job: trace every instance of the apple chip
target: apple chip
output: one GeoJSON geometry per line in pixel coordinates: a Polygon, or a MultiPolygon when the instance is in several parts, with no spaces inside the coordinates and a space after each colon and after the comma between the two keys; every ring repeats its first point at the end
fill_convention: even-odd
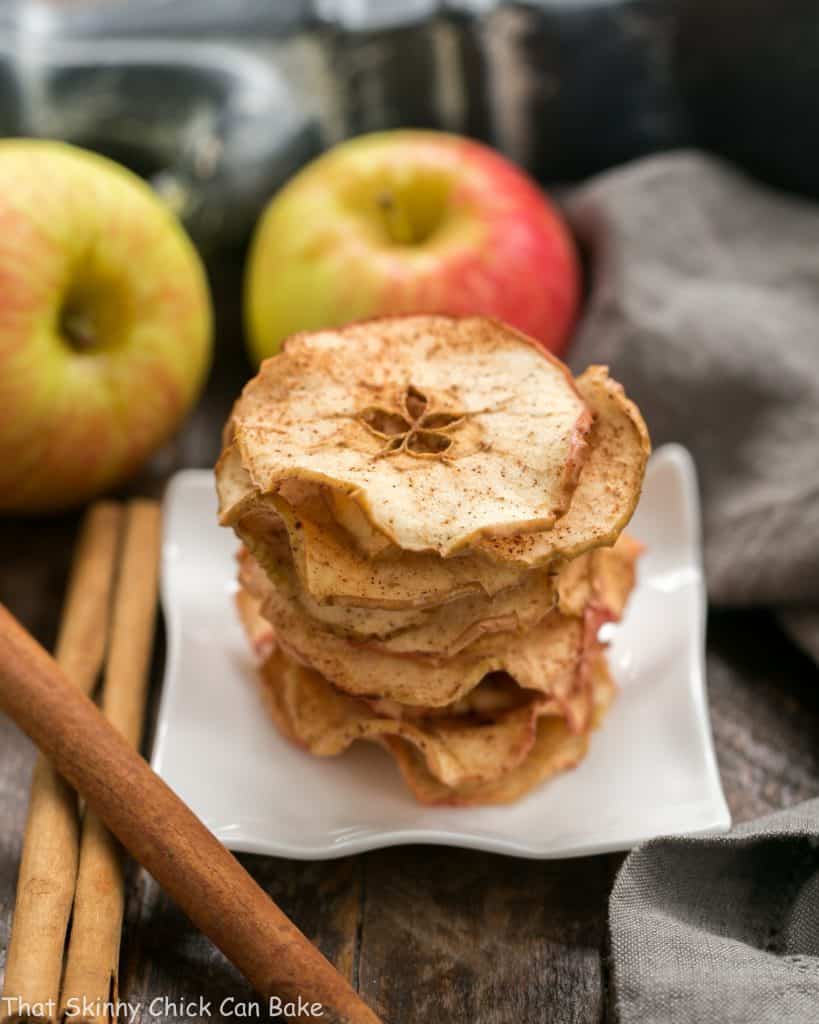
{"type": "Polygon", "coordinates": [[[589,453],[582,470],[568,511],[550,530],[509,537],[482,537],[476,547],[499,562],[527,567],[543,565],[557,558],[571,559],[592,548],[613,544],[631,517],[640,495],[650,444],[646,427],[637,407],[626,397],[621,386],[609,377],[606,368],[592,365],[577,380],[578,389],[595,415],[589,443],[589,453]]]}
{"type": "MultiPolygon", "coordinates": [[[[369,622],[360,622],[354,637],[372,649],[407,655],[422,654],[453,656],[473,644],[483,636],[524,630],[542,620],[555,604],[553,579],[547,574],[532,574],[519,586],[501,591],[490,597],[485,595],[468,596],[425,612],[423,621],[379,637],[363,631],[369,629],[369,622]]],[[[306,612],[336,631],[349,634],[346,617],[351,610],[337,606],[321,606],[313,604],[308,597],[303,603],[306,612]]],[[[352,609],[355,613],[372,614],[372,610],[352,609]]]]}
{"type": "Polygon", "coordinates": [[[636,564],[645,547],[630,535],[623,533],[613,547],[597,549],[590,553],[593,564],[591,573],[593,601],[597,606],[607,609],[614,620],[619,620],[636,582],[636,564]]]}
{"type": "Polygon", "coordinates": [[[436,609],[396,609],[340,604],[320,604],[304,589],[294,568],[287,539],[270,535],[261,546],[252,535],[247,535],[247,545],[241,548],[238,556],[240,584],[260,602],[264,600],[272,586],[284,585],[288,592],[292,592],[303,609],[318,622],[332,631],[354,639],[375,639],[384,638],[427,622],[436,609]],[[264,561],[264,569],[256,556],[257,552],[264,561]]]}
{"type": "Polygon", "coordinates": [[[590,605],[606,612],[608,618],[617,620],[621,617],[629,595],[634,587],[636,576],[636,562],[644,546],[624,532],[613,546],[598,548],[579,556],[564,564],[556,579],[558,609],[565,615],[583,616],[590,605]]]}
{"type": "Polygon", "coordinates": [[[335,519],[354,539],[360,551],[369,558],[382,557],[389,552],[396,553],[399,549],[382,533],[372,525],[358,502],[334,488],[330,488],[329,493],[332,510],[335,519]]]}
{"type": "Polygon", "coordinates": [[[278,492],[286,479],[327,483],[356,501],[374,528],[405,552],[434,552],[447,557],[485,533],[505,534],[548,529],[567,511],[587,452],[586,438],[593,418],[565,366],[519,332],[489,319],[417,316],[378,320],[289,338],[282,353],[266,361],[235,404],[229,431],[254,488],[262,495],[278,492]]]}
{"type": "Polygon", "coordinates": [[[473,689],[487,673],[506,670],[522,687],[562,695],[572,691],[584,640],[584,621],[551,612],[537,625],[521,633],[502,633],[483,636],[453,657],[395,654],[338,636],[320,627],[275,588],[271,589],[261,608],[262,616],[272,622],[278,644],[292,657],[324,675],[340,689],[357,696],[381,697],[401,703],[435,707],[452,703],[473,689]]]}
{"type": "MultiPolygon", "coordinates": [[[[448,785],[435,776],[417,748],[400,736],[392,735],[385,737],[384,742],[395,757],[407,785],[420,803],[456,806],[469,806],[508,803],[515,801],[550,777],[576,766],[588,752],[589,732],[573,733],[562,718],[546,714],[537,720],[534,742],[527,755],[517,766],[497,778],[488,780],[468,780],[455,785],[448,785]]],[[[604,656],[600,653],[595,657],[592,672],[592,688],[593,708],[590,724],[591,729],[599,727],[616,692],[616,687],[609,673],[604,656]]]]}
{"type": "MultiPolygon", "coordinates": [[[[268,586],[257,576],[254,589],[263,617],[272,623],[278,642],[292,657],[322,674],[340,689],[357,696],[387,699],[411,706],[442,707],[465,697],[489,672],[505,671],[523,688],[545,692],[563,702],[574,688],[583,652],[595,640],[600,624],[621,617],[625,595],[625,584],[616,592],[609,587],[611,605],[606,605],[600,597],[592,561],[589,594],[592,598],[578,608],[575,598],[568,599],[568,589],[564,587],[564,602],[579,614],[565,614],[557,607],[529,628],[514,631],[485,633],[452,655],[395,652],[378,645],[337,635],[312,618],[300,605],[284,578],[268,586]]],[[[633,582],[633,562],[639,548],[630,541],[607,551],[606,560],[624,560],[623,580],[633,582]]]]}
{"type": "Polygon", "coordinates": [[[408,315],[293,336],[245,388],[226,425],[216,475],[220,520],[240,537],[238,611],[260,662],[269,711],[283,734],[319,757],[338,754],[359,739],[381,744],[393,754],[410,788],[421,803],[464,805],[508,802],[581,759],[614,690],[602,653],[600,626],[620,618],[634,583],[641,545],[623,532],[638,502],[650,446],[641,414],[603,367],[593,366],[575,381],[562,364],[519,333],[489,319],[408,315]]]}
{"type": "Polygon", "coordinates": [[[219,506],[219,520],[221,525],[231,525],[239,519],[242,514],[256,504],[258,495],[247,472],[242,465],[240,453],[235,445],[231,443],[223,450],[215,468],[219,506]]]}
{"type": "Polygon", "coordinates": [[[286,543],[278,542],[278,552],[274,551],[275,540],[270,540],[267,555],[276,562],[270,562],[265,573],[248,551],[240,555],[240,581],[259,601],[264,601],[272,588],[278,588],[283,598],[299,607],[307,616],[336,635],[367,644],[370,648],[400,654],[434,654],[442,656],[454,655],[484,635],[500,632],[518,631],[539,622],[555,604],[554,578],[543,572],[528,573],[520,586],[501,591],[493,596],[469,596],[435,608],[420,610],[398,610],[317,604],[301,586],[290,559],[286,543]]]}
{"type": "Polygon", "coordinates": [[[275,633],[271,623],[262,616],[260,610],[260,602],[246,589],[240,588],[236,596],[236,605],[240,621],[250,642],[256,656],[262,663],[277,647],[275,633]]]}
{"type": "MultiPolygon", "coordinates": [[[[314,499],[295,508],[278,495],[271,500],[288,533],[293,559],[302,585],[315,602],[387,609],[414,609],[438,606],[471,594],[491,595],[520,583],[523,574],[517,566],[499,566],[483,555],[468,553],[444,559],[434,555],[402,552],[393,557],[369,559],[355,548],[322,501],[314,499]]],[[[266,535],[255,530],[242,517],[235,529],[267,570],[271,555],[265,549],[266,535]]]]}
{"type": "Polygon", "coordinates": [[[305,668],[279,651],[272,654],[262,666],[262,679],[274,719],[286,736],[316,756],[334,756],[344,751],[356,740],[380,741],[385,737],[395,736],[412,745],[424,759],[431,775],[447,786],[497,779],[519,765],[534,745],[538,718],[545,714],[556,714],[556,709],[546,696],[522,691],[516,706],[491,713],[456,713],[408,718],[380,715],[364,701],[339,692],[318,673],[305,668]]]}

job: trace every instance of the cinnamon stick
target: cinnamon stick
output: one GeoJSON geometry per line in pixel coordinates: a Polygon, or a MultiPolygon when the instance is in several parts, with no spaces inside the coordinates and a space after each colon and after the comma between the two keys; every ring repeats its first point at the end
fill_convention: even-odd
{"type": "MultiPolygon", "coordinates": [[[[18,883],[12,933],[8,949],[4,989],[0,1005],[0,1021],[7,1022],[25,1018],[51,1022],[56,1017],[66,932],[73,900],[78,858],[77,800],[75,795],[43,755],[35,763],[18,883]]],[[[104,657],[111,590],[121,523],[121,509],[113,503],[97,503],[85,516],[76,550],[56,646],[56,658],[67,678],[84,693],[90,693],[95,685],[104,657]]]]}
{"type": "MultiPolygon", "coordinates": [[[[84,817],[70,942],[68,949],[61,997],[60,1018],[69,1017],[74,1024],[107,1024],[118,1001],[118,973],[125,895],[121,848],[93,810],[89,809],[84,817]]],[[[101,703],[104,715],[134,749],[138,749],[142,733],[155,620],[162,515],[157,503],[138,499],[128,504],[101,703]]]]}
{"type": "Polygon", "coordinates": [[[88,698],[71,685],[56,663],[4,607],[0,605],[0,705],[42,749],[134,857],[152,874],[196,925],[209,936],[263,997],[276,995],[294,1004],[299,1000],[320,1004],[323,1024],[377,1024],[378,1019],[346,981],[292,923],[205,826],[152,770],[88,698]]]}

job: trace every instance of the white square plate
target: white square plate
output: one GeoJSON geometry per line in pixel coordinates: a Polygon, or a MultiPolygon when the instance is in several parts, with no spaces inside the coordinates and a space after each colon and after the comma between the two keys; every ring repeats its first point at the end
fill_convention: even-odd
{"type": "Polygon", "coordinates": [[[589,756],[578,768],[548,782],[512,806],[465,809],[423,807],[413,802],[387,752],[362,742],[337,759],[318,759],[296,748],[280,736],[266,717],[247,644],[234,611],[236,541],[231,531],[217,526],[213,477],[209,471],[185,471],[174,477],[166,496],[162,594],[168,634],[168,656],[153,759],[154,767],[223,842],[234,850],[308,859],[333,857],[393,844],[424,842],[477,848],[525,857],[569,857],[629,848],[639,841],[662,834],[725,830],[730,824],[712,745],[704,684],[705,596],[701,564],[696,473],[689,453],[673,444],[652,455],[640,503],[629,530],[648,546],[639,564],[639,580],[623,621],[615,628],[608,658],[621,690],[602,728],[593,735],[589,756]]]}

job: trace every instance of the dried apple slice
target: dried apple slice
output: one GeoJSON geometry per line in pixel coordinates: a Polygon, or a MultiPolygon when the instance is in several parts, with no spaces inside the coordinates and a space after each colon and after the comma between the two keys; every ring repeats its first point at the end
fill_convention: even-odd
{"type": "Polygon", "coordinates": [[[411,790],[421,802],[448,803],[489,803],[510,801],[556,772],[574,765],[586,752],[589,731],[597,726],[615,692],[601,651],[591,658],[589,680],[582,697],[585,708],[582,729],[573,728],[550,698],[520,690],[510,706],[478,715],[468,711],[435,716],[421,715],[410,718],[380,714],[362,700],[340,693],[321,676],[276,651],[266,659],[260,672],[269,711],[280,732],[315,756],[330,757],[341,753],[358,740],[382,743],[394,755],[411,790]]]}
{"type": "Polygon", "coordinates": [[[333,488],[328,488],[329,498],[333,515],[338,522],[355,540],[361,552],[370,558],[382,557],[388,553],[396,554],[396,548],[392,541],[372,525],[357,500],[333,488]]]}
{"type": "MultiPolygon", "coordinates": [[[[420,803],[456,806],[470,806],[507,803],[517,800],[550,777],[576,766],[586,754],[589,746],[589,732],[573,733],[561,717],[546,715],[538,719],[534,742],[527,755],[518,765],[497,778],[484,781],[468,780],[449,786],[431,772],[428,764],[415,746],[399,736],[386,736],[383,741],[395,757],[407,785],[420,803]]],[[[604,656],[601,652],[595,659],[592,674],[593,712],[591,716],[590,730],[599,727],[616,693],[616,687],[609,673],[604,656]]]]}
{"type": "MultiPolygon", "coordinates": [[[[585,604],[578,615],[564,614],[556,608],[530,627],[516,631],[486,633],[452,655],[395,652],[378,645],[337,635],[311,617],[300,605],[285,578],[257,591],[257,599],[261,599],[261,614],[271,622],[281,647],[297,660],[321,673],[340,689],[353,695],[395,701],[403,704],[430,707],[443,707],[466,696],[490,671],[506,671],[521,687],[544,692],[563,702],[574,689],[583,651],[589,646],[602,622],[618,618],[623,604],[610,608],[597,599],[585,604]]],[[[608,552],[606,558],[629,560],[635,552],[626,545],[608,552]]],[[[594,577],[590,596],[596,595],[594,577]]]]}
{"type": "MultiPolygon", "coordinates": [[[[482,593],[490,595],[521,583],[522,574],[518,567],[497,565],[484,555],[468,553],[445,559],[433,555],[405,552],[389,558],[369,559],[350,543],[350,539],[319,501],[296,508],[277,495],[270,500],[287,529],[294,562],[303,586],[315,602],[389,609],[429,608],[472,594],[482,593]]],[[[264,537],[256,533],[254,553],[267,565],[263,550],[264,537]]],[[[243,529],[241,522],[236,530],[247,544],[249,531],[243,529]]]]}
{"type": "Polygon", "coordinates": [[[494,634],[482,637],[469,647],[451,657],[394,654],[340,637],[321,627],[273,587],[261,607],[262,615],[272,623],[278,643],[293,658],[323,674],[339,688],[354,695],[394,700],[400,703],[431,707],[450,704],[472,690],[485,675],[493,671],[507,671],[523,688],[548,689],[549,693],[571,693],[584,638],[583,621],[549,613],[542,622],[521,634],[494,634]]]}
{"type": "Polygon", "coordinates": [[[619,619],[635,583],[637,560],[644,549],[643,545],[628,534],[623,532],[612,547],[601,547],[585,553],[566,563],[556,577],[557,601],[560,610],[564,615],[582,616],[590,604],[605,610],[610,618],[619,619]]]}
{"type": "Polygon", "coordinates": [[[239,555],[240,581],[259,601],[264,601],[273,587],[278,588],[283,598],[295,604],[317,624],[335,634],[359,643],[366,643],[370,648],[400,654],[435,654],[439,656],[451,656],[473,643],[481,636],[497,632],[519,631],[540,621],[555,604],[555,580],[549,573],[536,571],[526,574],[522,584],[502,591],[492,596],[472,595],[429,609],[383,609],[316,603],[301,585],[290,558],[287,543],[270,536],[267,547],[267,571],[263,570],[247,548],[239,555]]]}
{"type": "Polygon", "coordinates": [[[549,530],[511,537],[483,536],[475,548],[501,563],[529,567],[547,564],[557,558],[570,559],[593,548],[613,544],[632,516],[640,496],[650,445],[647,429],[637,407],[626,396],[620,384],[610,378],[605,367],[591,366],[577,380],[578,389],[595,415],[594,423],[589,441],[589,453],[582,470],[567,513],[549,530]]]}
{"type": "MultiPolygon", "coordinates": [[[[326,499],[326,488],[316,487],[299,493],[300,505],[294,506],[281,495],[259,495],[253,488],[243,490],[233,482],[240,478],[233,463],[233,450],[226,451],[219,465],[226,481],[223,490],[221,522],[232,527],[268,573],[275,575],[280,555],[280,532],[287,530],[292,558],[303,590],[314,604],[385,611],[405,611],[410,621],[420,621],[416,613],[471,595],[489,595],[519,585],[527,574],[514,567],[497,566],[485,556],[466,553],[442,560],[439,556],[395,551],[393,545],[390,557],[369,559],[336,520],[326,499]]],[[[292,481],[284,489],[292,496],[292,481]]]]}
{"type": "Polygon", "coordinates": [[[554,710],[548,698],[532,693],[517,707],[480,718],[467,714],[415,718],[411,720],[379,715],[365,701],[340,693],[319,674],[300,665],[281,652],[275,652],[262,665],[262,679],[274,719],[283,733],[316,756],[334,756],[344,751],[356,740],[378,741],[387,736],[399,736],[417,749],[434,777],[450,787],[469,781],[488,781],[509,772],[523,761],[535,742],[537,717],[554,710]]]}
{"type": "Polygon", "coordinates": [[[489,319],[419,316],[378,320],[291,338],[280,355],[266,361],[235,404],[228,433],[254,488],[262,495],[277,492],[287,478],[327,484],[354,497],[374,529],[405,551],[451,555],[485,532],[506,534],[549,529],[568,508],[585,458],[591,414],[565,366],[518,332],[489,319]]]}

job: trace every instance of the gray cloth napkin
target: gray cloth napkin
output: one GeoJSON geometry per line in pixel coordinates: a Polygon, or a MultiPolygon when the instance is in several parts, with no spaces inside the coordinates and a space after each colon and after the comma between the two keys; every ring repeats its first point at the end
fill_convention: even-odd
{"type": "MultiPolygon", "coordinates": [[[[706,575],[711,602],[723,605],[774,605],[795,640],[819,662],[819,206],[767,190],[721,162],[697,153],[681,152],[648,158],[592,180],[569,197],[567,210],[590,259],[591,295],[570,360],[576,370],[592,362],[608,363],[644,412],[655,445],[677,440],[691,449],[698,467],[702,495],[706,575]]],[[[610,899],[610,924],[615,1002],[622,1024],[819,1024],[819,801],[812,801],[716,837],[654,840],[633,852],[623,866],[610,899]]]]}
{"type": "Polygon", "coordinates": [[[621,1024],[815,1024],[819,1021],[819,799],[735,828],[729,836],[652,841],[630,854],[615,884],[610,903],[610,925],[615,1003],[621,1024]]]}
{"type": "Polygon", "coordinates": [[[655,447],[670,440],[684,443],[695,456],[702,491],[705,560],[710,600],[721,605],[775,604],[795,640],[819,661],[819,206],[768,190],[714,159],[691,151],[648,158],[596,178],[569,197],[568,211],[578,236],[590,253],[592,292],[570,359],[575,370],[595,361],[608,364],[643,410],[655,447]]]}

